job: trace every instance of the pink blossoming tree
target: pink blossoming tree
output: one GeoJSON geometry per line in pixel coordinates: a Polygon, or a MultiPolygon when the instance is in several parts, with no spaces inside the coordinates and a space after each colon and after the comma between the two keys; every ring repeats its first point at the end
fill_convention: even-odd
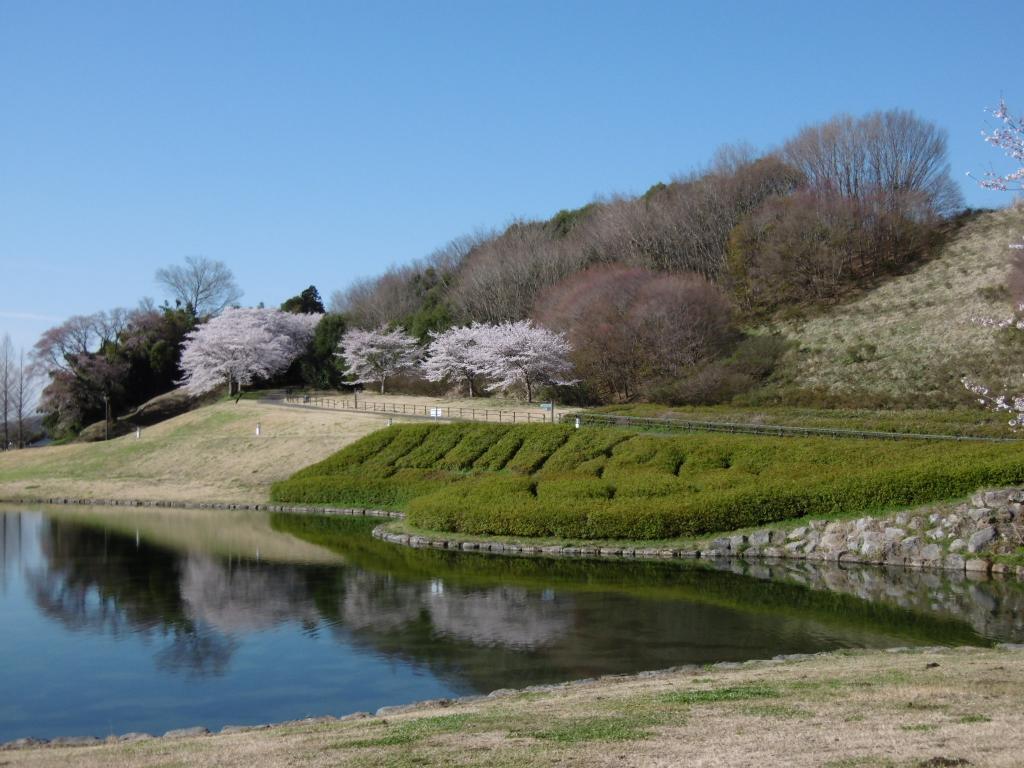
{"type": "Polygon", "coordinates": [[[491,381],[488,390],[507,390],[519,388],[525,390],[528,402],[532,402],[536,387],[548,384],[568,384],[573,382],[568,377],[572,371],[572,365],[568,358],[572,347],[563,335],[528,321],[520,321],[491,325],[480,326],[478,330],[478,361],[480,368],[491,381]]]}
{"type": "Polygon", "coordinates": [[[267,308],[229,308],[201,325],[186,336],[180,363],[184,375],[180,383],[192,394],[202,394],[226,383],[229,395],[234,394],[257,379],[267,379],[285,370],[306,348],[322,316],[318,314],[295,314],[267,308]]]}
{"type": "Polygon", "coordinates": [[[343,357],[347,365],[347,372],[352,378],[353,383],[380,383],[380,393],[384,395],[387,380],[397,374],[416,367],[419,362],[421,354],[417,341],[401,329],[388,331],[384,325],[374,330],[353,329],[346,332],[341,339],[338,355],[343,357]]]}
{"type": "Polygon", "coordinates": [[[1003,150],[1009,158],[1019,163],[1020,167],[1006,174],[998,174],[991,171],[985,173],[980,181],[981,187],[1003,191],[1024,191],[1024,118],[1011,115],[1005,102],[1001,100],[998,108],[991,111],[992,116],[1001,121],[1002,126],[990,132],[982,132],[985,141],[1003,150]]]}
{"type": "Polygon", "coordinates": [[[442,332],[431,332],[432,339],[426,350],[426,358],[422,366],[425,379],[436,382],[456,380],[466,382],[468,397],[473,397],[478,391],[477,382],[486,371],[486,364],[482,354],[482,341],[492,326],[475,323],[469,326],[454,327],[442,332]]]}

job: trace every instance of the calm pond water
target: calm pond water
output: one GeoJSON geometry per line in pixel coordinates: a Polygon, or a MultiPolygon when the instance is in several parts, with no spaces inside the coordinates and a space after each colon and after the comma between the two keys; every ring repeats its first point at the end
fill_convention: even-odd
{"type": "Polygon", "coordinates": [[[0,741],[26,736],[90,735],[257,723],[366,710],[385,705],[613,673],[849,647],[986,643],[1024,640],[1024,589],[1016,582],[976,582],[941,574],[788,564],[764,565],[645,562],[566,561],[413,550],[375,541],[368,535],[372,522],[238,512],[101,508],[7,508],[0,517],[0,741]]]}

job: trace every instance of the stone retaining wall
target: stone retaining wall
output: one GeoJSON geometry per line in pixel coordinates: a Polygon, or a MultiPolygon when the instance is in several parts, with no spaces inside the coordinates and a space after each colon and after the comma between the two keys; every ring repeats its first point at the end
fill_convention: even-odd
{"type": "Polygon", "coordinates": [[[609,546],[551,546],[485,541],[469,541],[389,532],[383,525],[372,530],[376,538],[405,546],[547,556],[670,559],[680,558],[770,560],[785,559],[858,563],[1015,576],[1024,579],[1024,566],[1014,567],[992,561],[992,555],[1015,550],[1024,544],[1024,489],[1004,489],[977,492],[969,502],[930,511],[901,512],[887,517],[866,517],[854,520],[818,521],[787,531],[769,528],[712,539],[699,548],[636,548],[609,546]]]}

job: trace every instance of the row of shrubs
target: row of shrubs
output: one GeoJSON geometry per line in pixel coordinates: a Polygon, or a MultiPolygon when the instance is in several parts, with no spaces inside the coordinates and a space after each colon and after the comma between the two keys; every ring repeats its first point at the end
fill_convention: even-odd
{"type": "Polygon", "coordinates": [[[981,486],[1024,483],[1024,456],[1014,444],[900,442],[698,434],[665,436],[639,435],[615,428],[579,429],[548,425],[397,425],[373,434],[273,487],[272,496],[278,502],[361,505],[405,510],[411,523],[426,529],[472,534],[599,539],[661,539],[737,529],[807,515],[838,515],[931,502],[965,495],[981,486]]]}

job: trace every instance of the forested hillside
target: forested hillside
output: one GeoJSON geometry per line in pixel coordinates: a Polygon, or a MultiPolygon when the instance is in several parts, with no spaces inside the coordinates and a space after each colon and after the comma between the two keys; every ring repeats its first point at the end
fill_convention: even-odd
{"type": "Polygon", "coordinates": [[[957,187],[950,177],[944,131],[908,112],[896,110],[857,117],[843,116],[803,129],[774,152],[732,146],[719,151],[705,169],[652,187],[641,196],[604,198],[578,209],[561,211],[546,221],[515,221],[503,231],[462,237],[428,257],[334,294],[330,308],[360,328],[401,327],[425,343],[431,333],[456,325],[531,320],[566,336],[579,384],[558,396],[592,404],[651,400],[677,404],[727,402],[737,397],[853,399],[861,392],[874,404],[898,404],[923,396],[945,403],[968,400],[956,374],[930,370],[925,385],[905,371],[882,387],[891,370],[881,367],[862,383],[841,382],[845,362],[887,357],[891,366],[913,367],[924,356],[941,352],[944,365],[954,367],[994,352],[991,330],[960,328],[937,345],[918,345],[911,337],[935,321],[926,313],[885,329],[886,339],[867,338],[874,330],[856,319],[871,303],[848,304],[869,290],[922,268],[922,278],[898,278],[900,288],[877,295],[891,321],[930,302],[955,301],[960,320],[973,311],[1009,310],[1005,284],[1007,232],[1015,213],[988,215],[963,211],[957,187]],[[937,287],[950,292],[913,303],[903,293],[937,287]],[[898,353],[902,347],[914,350],[904,359],[898,353]]]}

